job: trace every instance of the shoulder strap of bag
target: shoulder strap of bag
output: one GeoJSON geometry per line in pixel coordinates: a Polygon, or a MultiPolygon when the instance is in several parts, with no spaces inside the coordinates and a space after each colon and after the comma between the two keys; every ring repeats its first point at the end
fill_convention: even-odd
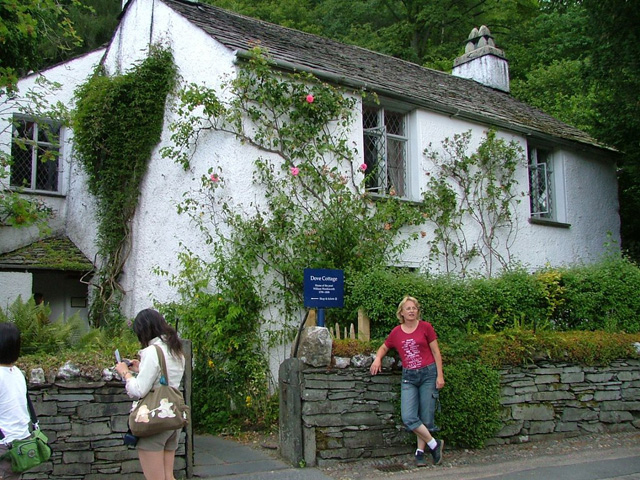
{"type": "Polygon", "coordinates": [[[161,372],[165,380],[167,386],[168,384],[169,386],[169,380],[167,368],[164,353],[161,348],[157,345],[154,345],[155,348],[157,353],[161,368],[161,372]]]}

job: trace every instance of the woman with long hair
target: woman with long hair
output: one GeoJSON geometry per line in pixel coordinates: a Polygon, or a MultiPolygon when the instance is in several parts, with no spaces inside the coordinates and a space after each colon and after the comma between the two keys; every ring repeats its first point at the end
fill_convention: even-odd
{"type": "MultiPolygon", "coordinates": [[[[125,388],[129,396],[136,399],[141,399],[151,390],[160,386],[161,366],[155,346],[159,346],[164,353],[168,376],[167,383],[173,387],[178,389],[185,370],[185,359],[181,342],[176,330],[168,324],[160,313],[152,309],[145,309],[138,313],[133,323],[133,328],[143,349],[139,351],[140,360],[132,360],[129,366],[124,360],[116,365],[117,372],[126,382],[125,388]]],[[[181,429],[158,433],[151,436],[138,439],[136,446],[144,475],[146,480],[175,480],[173,472],[175,457],[181,429]]]]}

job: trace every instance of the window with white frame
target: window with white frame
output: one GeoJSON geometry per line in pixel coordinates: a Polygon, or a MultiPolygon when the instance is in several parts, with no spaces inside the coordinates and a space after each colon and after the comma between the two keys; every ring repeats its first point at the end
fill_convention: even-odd
{"type": "Polygon", "coordinates": [[[408,125],[406,113],[392,110],[378,106],[365,106],[363,108],[364,162],[367,166],[366,187],[367,191],[382,195],[396,195],[400,197],[406,197],[408,193],[407,175],[408,167],[408,125]]]}
{"type": "Polygon", "coordinates": [[[529,146],[528,151],[529,177],[530,197],[530,209],[532,217],[552,220],[556,218],[555,211],[555,200],[552,153],[548,150],[529,146]]]}
{"type": "Polygon", "coordinates": [[[14,116],[12,136],[11,157],[10,185],[28,190],[55,192],[59,192],[60,136],[60,125],[52,121],[36,120],[30,117],[14,116]]]}

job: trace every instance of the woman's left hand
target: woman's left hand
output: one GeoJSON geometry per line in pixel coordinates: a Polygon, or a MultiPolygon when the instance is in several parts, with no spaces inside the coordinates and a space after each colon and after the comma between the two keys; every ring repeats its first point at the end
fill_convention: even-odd
{"type": "Polygon", "coordinates": [[[438,376],[436,380],[436,389],[438,389],[438,390],[444,387],[445,385],[444,377],[442,376],[438,376]]]}
{"type": "Polygon", "coordinates": [[[118,373],[123,379],[127,372],[129,372],[129,368],[127,364],[124,362],[119,362],[121,363],[117,363],[115,368],[118,373]]]}

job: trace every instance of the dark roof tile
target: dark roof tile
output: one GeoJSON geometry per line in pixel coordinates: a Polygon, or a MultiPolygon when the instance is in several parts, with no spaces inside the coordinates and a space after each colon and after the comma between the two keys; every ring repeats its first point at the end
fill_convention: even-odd
{"type": "Polygon", "coordinates": [[[213,6],[184,0],[163,0],[167,5],[229,49],[243,51],[248,50],[257,44],[265,48],[275,61],[290,63],[293,67],[310,69],[316,74],[348,86],[364,87],[381,95],[402,99],[435,111],[527,134],[606,148],[585,132],[564,123],[514,98],[508,94],[482,85],[477,82],[427,68],[386,55],[248,17],[213,6]]]}
{"type": "Polygon", "coordinates": [[[47,270],[78,271],[87,272],[93,270],[94,266],[73,242],[65,236],[59,236],[42,239],[29,245],[13,251],[0,255],[0,269],[7,270],[47,270]]]}

